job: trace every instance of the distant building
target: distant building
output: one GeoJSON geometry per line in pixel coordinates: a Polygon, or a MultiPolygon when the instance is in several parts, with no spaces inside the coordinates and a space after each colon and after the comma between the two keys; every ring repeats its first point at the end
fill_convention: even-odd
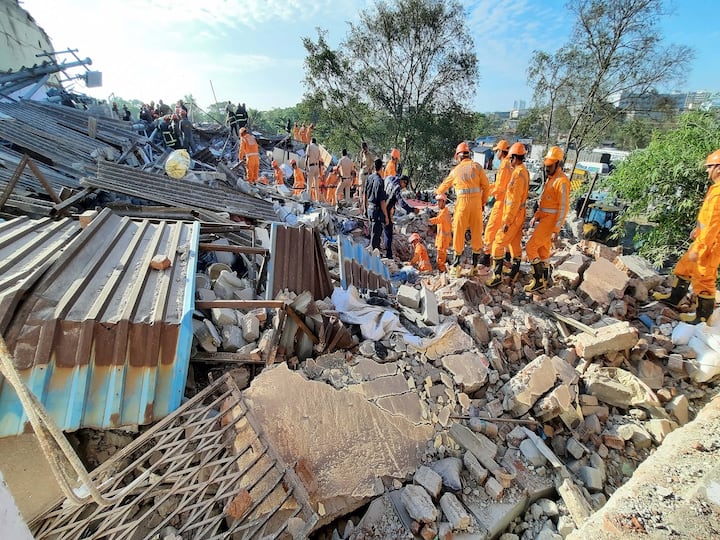
{"type": "Polygon", "coordinates": [[[662,93],[654,91],[641,95],[628,92],[618,92],[610,97],[610,103],[619,109],[625,111],[628,120],[639,119],[662,120],[670,113],[692,110],[705,109],[711,107],[713,102],[718,100],[718,95],[707,91],[662,93]]]}

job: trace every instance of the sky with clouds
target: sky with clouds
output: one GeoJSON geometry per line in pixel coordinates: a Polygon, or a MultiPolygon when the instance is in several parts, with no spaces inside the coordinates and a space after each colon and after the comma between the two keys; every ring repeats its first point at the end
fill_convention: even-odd
{"type": "MultiPolygon", "coordinates": [[[[356,22],[358,14],[374,5],[373,0],[142,0],[19,0],[21,4],[49,35],[56,50],[78,49],[78,56],[92,58],[92,68],[103,72],[103,87],[85,92],[105,100],[113,94],[128,99],[173,101],[191,93],[202,108],[215,101],[213,87],[218,101],[245,102],[248,107],[261,110],[293,106],[302,100],[305,50],[301,38],[316,37],[316,28],[327,30],[327,40],[334,47],[347,36],[348,22],[356,22]]],[[[514,100],[524,100],[530,105],[531,91],[526,84],[526,69],[533,50],[553,51],[566,41],[573,23],[561,0],[479,0],[462,2],[479,61],[480,78],[471,108],[480,111],[511,110],[514,100]]],[[[675,11],[660,27],[667,42],[687,44],[697,51],[686,82],[679,90],[701,90],[720,91],[720,70],[716,69],[720,28],[712,15],[717,11],[716,0],[696,0],[689,11],[680,0],[675,11]]]]}

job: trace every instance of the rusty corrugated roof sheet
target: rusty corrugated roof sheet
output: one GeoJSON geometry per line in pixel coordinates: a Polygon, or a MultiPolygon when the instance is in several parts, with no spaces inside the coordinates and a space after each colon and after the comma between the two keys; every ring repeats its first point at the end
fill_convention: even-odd
{"type": "Polygon", "coordinates": [[[21,299],[57,258],[72,238],[81,231],[77,222],[69,220],[52,221],[48,219],[31,220],[26,217],[22,217],[0,223],[0,335],[4,333],[21,299]]]}
{"type": "Polygon", "coordinates": [[[271,227],[271,259],[268,266],[268,283],[266,289],[267,299],[273,299],[280,291],[287,289],[300,294],[305,291],[310,291],[315,299],[323,299],[332,295],[333,289],[332,281],[328,269],[324,251],[318,231],[312,228],[304,227],[291,227],[274,222],[271,227]]]}
{"type": "MultiPolygon", "coordinates": [[[[5,333],[5,338],[22,377],[62,429],[71,430],[83,427],[109,428],[131,424],[144,424],[167,415],[180,405],[186,379],[192,335],[191,319],[200,224],[161,220],[130,220],[104,209],[88,227],[74,237],[38,281],[27,298],[21,303],[5,333]],[[154,255],[167,255],[172,265],[164,270],[151,269],[150,262],[154,255]]],[[[21,433],[25,427],[25,416],[12,388],[7,383],[0,386],[0,436],[21,433]]],[[[23,258],[5,268],[0,279],[17,272],[26,264],[23,258]]],[[[35,250],[28,249],[28,257],[37,257],[35,250]]],[[[49,249],[45,244],[37,248],[49,249]]]]}
{"type": "Polygon", "coordinates": [[[183,180],[175,180],[165,176],[143,172],[133,168],[101,160],[98,164],[98,178],[88,178],[81,180],[83,185],[120,193],[143,199],[179,207],[186,206],[206,209],[218,212],[226,212],[258,220],[273,221],[277,218],[270,202],[233,190],[221,186],[211,187],[183,180]]]}

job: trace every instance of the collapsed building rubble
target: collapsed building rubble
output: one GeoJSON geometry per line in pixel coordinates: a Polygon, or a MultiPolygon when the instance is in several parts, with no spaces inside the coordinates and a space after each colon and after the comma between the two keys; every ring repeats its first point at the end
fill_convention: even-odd
{"type": "MultiPolygon", "coordinates": [[[[712,334],[699,327],[681,338],[676,312],[649,299],[649,292],[666,283],[643,259],[597,243],[564,240],[553,257],[553,285],[545,294],[526,297],[519,281],[488,290],[478,278],[412,273],[397,262],[411,258],[406,239],[413,231],[428,239],[433,232],[426,212],[397,217],[393,261],[368,252],[360,209],[350,206],[333,207],[294,200],[280,187],[247,184],[234,166],[219,161],[176,181],[163,173],[161,152],[146,153],[147,141],[115,121],[91,120],[85,113],[58,111],[49,105],[19,105],[0,110],[14,121],[0,120],[0,137],[12,143],[0,152],[1,210],[9,211],[0,227],[0,253],[9,253],[0,267],[0,331],[9,335],[17,367],[39,372],[28,379],[64,429],[126,427],[139,432],[133,436],[103,430],[97,437],[113,441],[90,457],[102,464],[91,473],[98,487],[119,500],[112,508],[56,506],[33,521],[33,532],[43,538],[116,537],[202,538],[279,536],[297,538],[552,538],[586,534],[594,512],[633,478],[637,467],[682,425],[689,424],[712,395],[716,364],[712,334]],[[79,286],[59,270],[72,263],[90,290],[105,290],[89,303],[116,305],[120,316],[103,319],[99,311],[72,306],[79,286]],[[73,150],[60,156],[25,123],[41,117],[73,150]],[[118,231],[105,239],[107,251],[89,241],[105,222],[124,230],[142,230],[129,245],[118,231]],[[82,414],[93,421],[79,421],[76,388],[106,388],[109,403],[88,399],[82,414]],[[184,329],[173,333],[173,322],[156,315],[176,307],[184,329]],[[56,384],[63,368],[73,372],[70,388],[56,384]],[[119,372],[139,369],[129,386],[119,372]],[[173,384],[162,388],[161,375],[172,372],[173,384]],[[157,397],[170,393],[174,402],[165,408],[157,397]],[[24,212],[41,219],[9,218],[24,212]],[[135,285],[123,282],[129,274],[138,275],[135,285]]],[[[621,515],[616,511],[609,519],[619,534],[660,530],[664,520],[643,510],[621,515]]],[[[716,503],[708,489],[691,495],[700,509],[716,503]]],[[[700,451],[709,459],[717,456],[720,445],[708,443],[700,451]]],[[[25,429],[19,412],[10,434],[25,429]]],[[[275,148],[275,152],[289,157],[291,148],[275,148]]]]}

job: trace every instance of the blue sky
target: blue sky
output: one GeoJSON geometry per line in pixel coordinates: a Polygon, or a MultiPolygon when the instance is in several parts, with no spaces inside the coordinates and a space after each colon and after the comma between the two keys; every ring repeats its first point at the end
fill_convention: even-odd
{"type": "MultiPolygon", "coordinates": [[[[347,36],[348,21],[357,21],[357,14],[374,3],[367,0],[157,0],[64,0],[21,0],[21,4],[49,35],[56,50],[76,48],[80,57],[91,57],[94,68],[103,72],[103,87],[86,91],[95,97],[107,98],[112,94],[128,99],[173,101],[191,93],[202,108],[214,101],[210,80],[218,101],[244,101],[248,107],[262,110],[296,105],[303,97],[304,59],[303,36],[316,37],[315,27],[327,29],[329,42],[334,46],[347,36]]],[[[573,21],[564,8],[565,0],[477,0],[462,3],[479,58],[480,81],[471,108],[480,111],[510,110],[514,100],[524,100],[530,105],[531,91],[526,84],[526,68],[533,49],[553,51],[567,40],[573,21]]],[[[661,30],[666,41],[692,46],[697,53],[685,84],[665,90],[701,90],[720,91],[720,70],[716,69],[720,28],[716,23],[716,0],[677,1],[674,15],[662,22],[661,30]]]]}

